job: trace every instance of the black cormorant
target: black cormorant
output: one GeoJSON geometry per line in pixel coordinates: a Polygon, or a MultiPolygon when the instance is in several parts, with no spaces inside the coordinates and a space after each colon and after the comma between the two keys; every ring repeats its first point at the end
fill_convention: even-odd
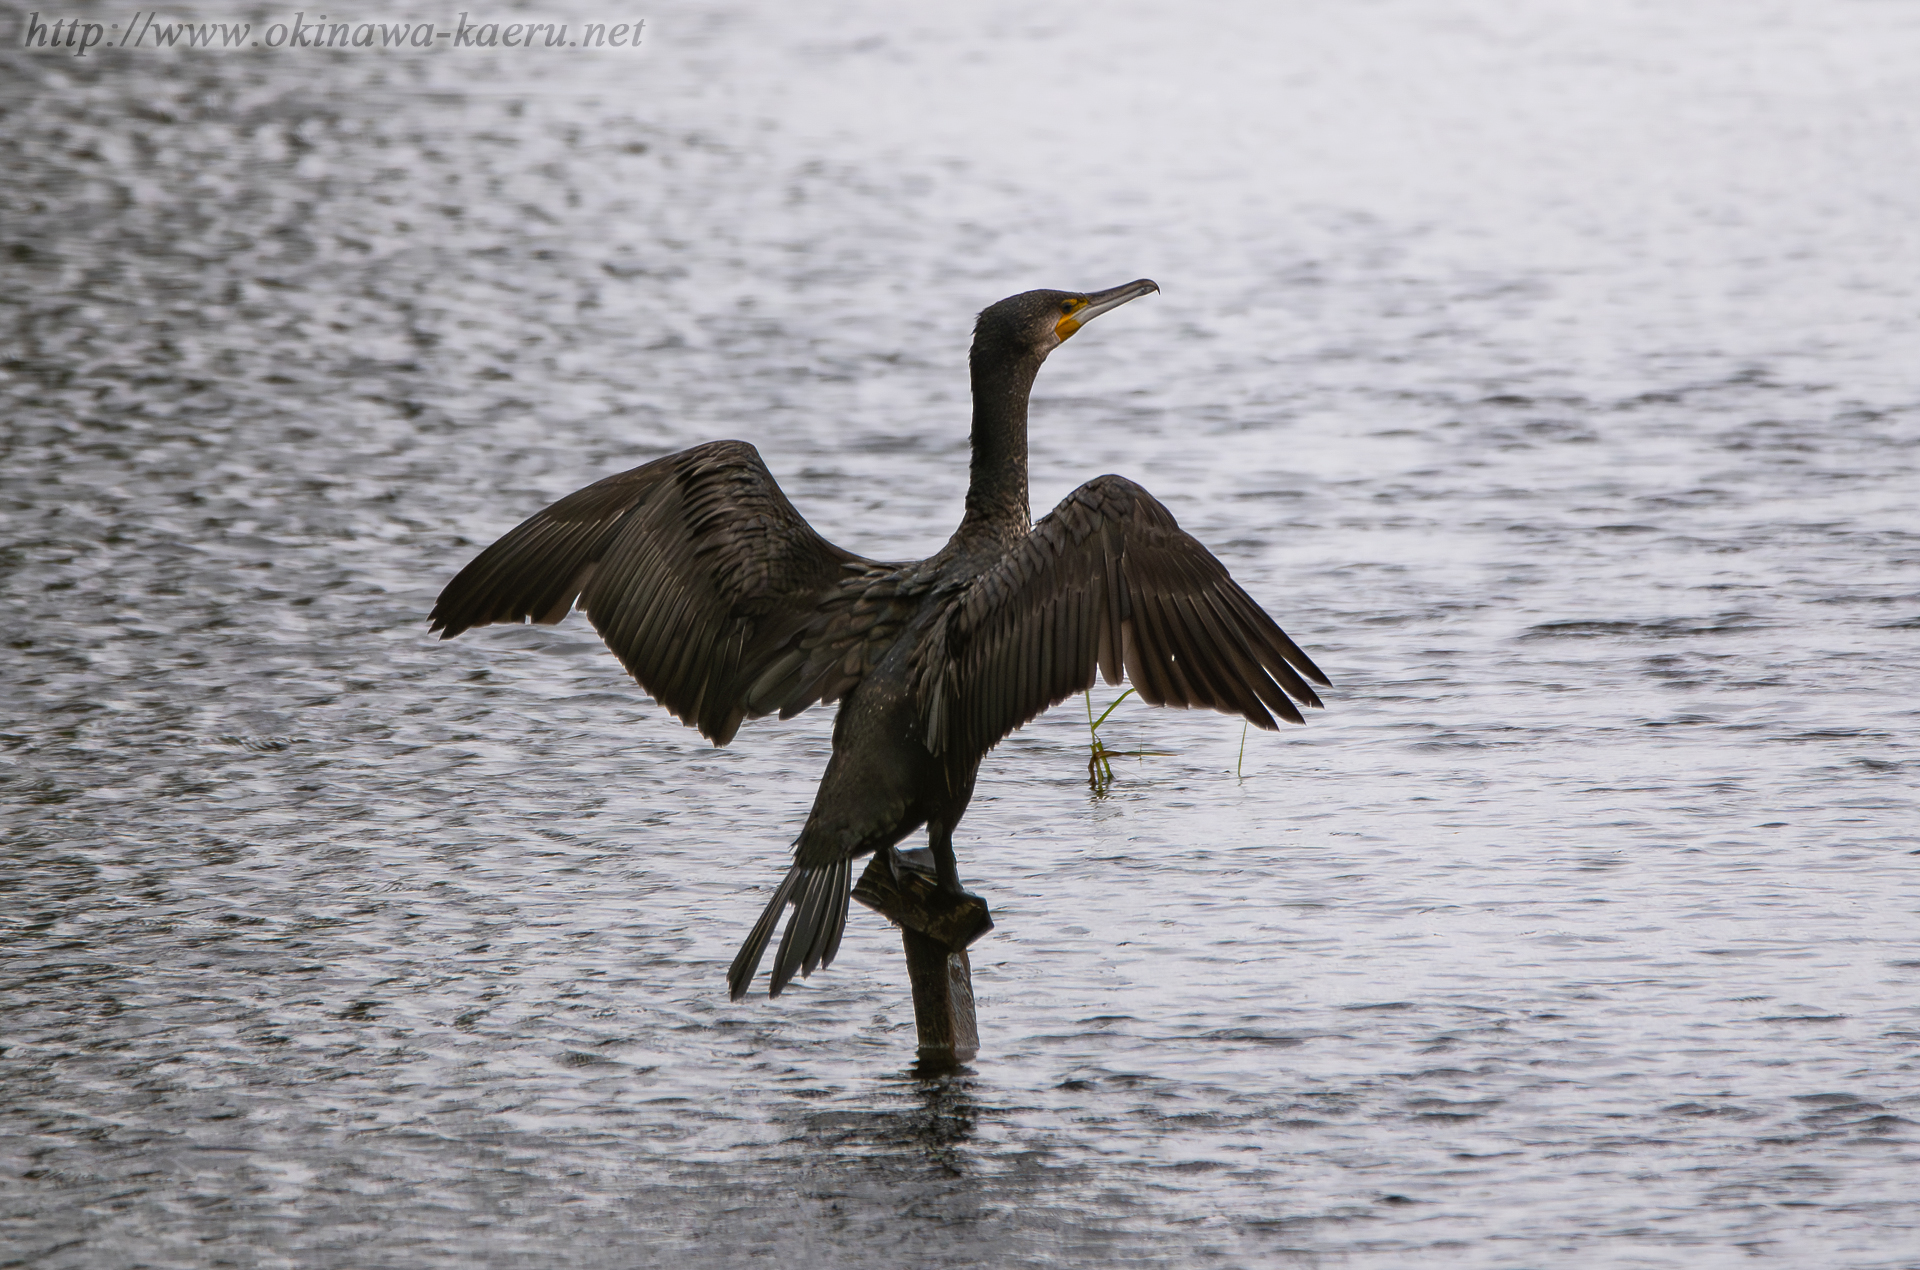
{"type": "Polygon", "coordinates": [[[926,826],[941,888],[961,893],[952,842],[986,751],[1044,709],[1092,686],[1096,669],[1113,685],[1124,675],[1147,703],[1233,712],[1268,730],[1321,702],[1305,680],[1329,684],[1318,668],[1148,491],[1116,474],[1086,482],[1037,524],[1029,524],[1027,419],[1030,390],[1045,357],[1092,318],[1159,288],[1145,279],[1093,294],[1035,290],[1000,301],[979,314],[970,356],[973,399],[971,478],[961,525],[937,555],[911,563],[870,561],[826,542],[793,508],[752,446],[739,440],[706,443],[599,481],[544,509],[482,552],[443,591],[430,619],[444,639],[489,622],[558,622],[577,604],[646,692],[717,745],[727,745],[744,719],[840,701],[827,768],[793,851],[794,861],[729,970],[731,997],[744,997],[784,909],[794,907],[772,971],[771,994],[833,960],[845,928],[854,861],[926,826]]]}

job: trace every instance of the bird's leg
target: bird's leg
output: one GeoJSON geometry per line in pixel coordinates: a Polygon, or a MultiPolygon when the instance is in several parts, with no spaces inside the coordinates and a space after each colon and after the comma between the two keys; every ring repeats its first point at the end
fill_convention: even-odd
{"type": "Polygon", "coordinates": [[[952,832],[949,826],[929,823],[929,845],[934,859],[939,886],[943,892],[954,895],[966,894],[959,881],[956,860],[952,843],[952,832]]]}

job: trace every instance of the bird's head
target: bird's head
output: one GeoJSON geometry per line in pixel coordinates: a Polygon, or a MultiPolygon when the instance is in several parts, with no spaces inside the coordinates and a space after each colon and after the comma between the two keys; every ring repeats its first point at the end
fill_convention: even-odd
{"type": "Polygon", "coordinates": [[[1038,289],[1001,300],[982,311],[977,318],[974,343],[976,355],[986,349],[1041,359],[1094,318],[1133,299],[1160,290],[1152,280],[1142,279],[1091,294],[1038,289]]]}

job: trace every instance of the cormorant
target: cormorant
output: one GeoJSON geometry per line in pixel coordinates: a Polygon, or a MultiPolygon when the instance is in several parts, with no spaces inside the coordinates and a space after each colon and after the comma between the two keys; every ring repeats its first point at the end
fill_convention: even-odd
{"type": "Polygon", "coordinates": [[[1027,419],[1030,390],[1044,358],[1091,319],[1159,288],[1145,279],[1095,293],[1035,290],[1000,301],[979,313],[970,355],[973,402],[971,476],[962,523],[942,550],[921,562],[876,562],[827,543],[793,508],[750,443],[708,442],[599,481],[542,510],[481,553],[444,588],[430,620],[443,639],[497,621],[556,623],[578,605],[640,685],[677,718],[724,746],[747,717],[792,716],[814,704],[840,702],[829,761],[786,874],[734,960],[727,979],[733,999],[744,996],[785,908],[795,909],[778,949],[770,995],[834,959],[847,918],[853,859],[894,845],[925,824],[942,889],[962,894],[951,841],[987,750],[1043,710],[1092,686],[1096,669],[1113,685],[1125,675],[1147,703],[1234,712],[1267,730],[1322,702],[1304,680],[1330,680],[1146,489],[1116,474],[1086,482],[1037,524],[1029,525],[1027,419]]]}

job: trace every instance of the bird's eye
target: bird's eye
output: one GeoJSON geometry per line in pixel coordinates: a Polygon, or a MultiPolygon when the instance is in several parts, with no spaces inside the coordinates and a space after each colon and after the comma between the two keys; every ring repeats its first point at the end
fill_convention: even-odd
{"type": "Polygon", "coordinates": [[[1072,314],[1076,308],[1074,301],[1064,301],[1061,306],[1061,310],[1063,314],[1072,314]]]}

